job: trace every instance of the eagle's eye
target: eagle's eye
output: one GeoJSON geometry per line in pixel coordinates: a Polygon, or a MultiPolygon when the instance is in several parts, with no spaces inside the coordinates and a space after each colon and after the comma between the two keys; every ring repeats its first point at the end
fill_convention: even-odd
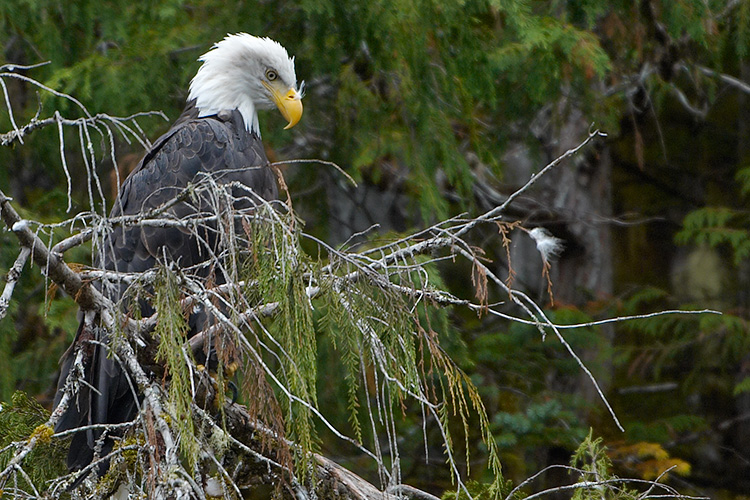
{"type": "Polygon", "coordinates": [[[272,81],[276,80],[278,76],[276,72],[274,70],[270,69],[268,70],[267,70],[265,74],[268,81],[272,81]]]}

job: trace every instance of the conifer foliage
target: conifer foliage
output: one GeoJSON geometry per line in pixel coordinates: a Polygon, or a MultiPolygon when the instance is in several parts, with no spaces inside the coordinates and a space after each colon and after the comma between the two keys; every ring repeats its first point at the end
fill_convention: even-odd
{"type": "MultiPolygon", "coordinates": [[[[77,310],[95,311],[90,320],[110,336],[106,348],[128,374],[141,403],[136,422],[107,429],[118,438],[104,479],[86,482],[72,495],[105,497],[122,486],[133,495],[237,498],[261,484],[277,495],[298,498],[420,496],[402,483],[405,468],[418,477],[423,463],[445,462],[434,487],[455,498],[513,498],[535,488],[536,469],[544,446],[573,452],[568,488],[579,498],[676,497],[677,491],[652,484],[697,471],[688,464],[693,438],[716,444],[715,431],[729,441],[742,422],[728,407],[742,408],[749,391],[747,315],[740,306],[736,315],[697,314],[707,303],[688,304],[689,313],[670,315],[652,312],[683,305],[663,290],[633,288],[650,257],[640,252],[617,289],[582,291],[586,302],[569,303],[555,290],[558,266],[572,255],[593,261],[575,238],[532,240],[533,219],[563,226],[608,224],[638,233],[616,249],[621,260],[646,239],[644,226],[668,212],[673,227],[658,238],[724,255],[741,271],[750,253],[746,200],[748,189],[746,109],[750,12],[748,0],[530,1],[282,0],[277,2],[28,0],[0,3],[0,31],[7,63],[0,68],[3,107],[0,116],[0,202],[5,228],[0,234],[0,265],[6,276],[0,296],[0,367],[0,395],[0,490],[11,499],[61,495],[74,478],[59,468],[68,436],[50,431],[56,419],[14,389],[20,387],[44,400],[57,360],[77,328],[77,310]],[[282,158],[319,157],[319,164],[279,165],[290,184],[287,201],[234,211],[231,190],[206,177],[179,196],[212,198],[217,211],[189,221],[173,220],[160,210],[139,218],[108,219],[105,200],[165,121],[135,111],[160,108],[175,117],[200,51],[229,31],[271,35],[292,50],[309,89],[303,133],[291,139],[268,127],[263,136],[282,158]],[[166,260],[141,276],[119,275],[88,267],[111,227],[130,224],[176,225],[189,232],[207,224],[221,233],[221,246],[200,273],[166,260]],[[531,172],[574,169],[582,186],[613,157],[630,168],[591,190],[645,216],[643,225],[606,213],[575,221],[551,203],[528,204],[539,176],[513,183],[508,151],[530,150],[531,172]],[[397,212],[387,234],[365,224],[331,244],[325,233],[346,232],[333,203],[338,195],[355,198],[377,193],[375,214],[397,212]],[[571,114],[585,116],[574,140],[583,145],[543,168],[571,114]],[[377,484],[374,488],[321,455],[333,441],[352,454],[347,463],[377,484]],[[108,304],[88,284],[105,279],[128,284],[122,304],[108,304]],[[211,312],[212,325],[189,340],[185,338],[190,312],[198,308],[211,312]],[[524,240],[560,254],[560,262],[532,252],[520,258],[511,248],[524,240]],[[522,275],[523,259],[543,267],[539,291],[522,275]],[[681,396],[670,400],[628,395],[627,390],[674,390],[681,396]],[[358,191],[330,166],[333,160],[371,191],[358,191]],[[611,435],[610,450],[587,432],[590,424],[611,435]],[[573,393],[561,394],[558,378],[577,381],[573,393]],[[605,319],[615,311],[640,318],[621,325],[621,318],[605,319]],[[615,475],[625,470],[642,478],[629,484],[615,475]],[[634,387],[609,386],[607,373],[634,387]],[[713,406],[699,411],[690,406],[701,398],[713,406]],[[149,303],[157,313],[143,318],[141,304],[149,303]],[[733,141],[711,137],[718,125],[733,141]],[[613,343],[603,331],[617,322],[613,343]],[[654,411],[633,411],[651,400],[654,411]],[[582,387],[594,395],[581,402],[582,387]],[[592,162],[578,161],[584,149],[592,162]]],[[[701,290],[726,275],[699,276],[701,290]]],[[[69,397],[79,388],[76,375],[67,386],[69,397]]],[[[534,497],[560,492],[542,488],[534,497]]]]}

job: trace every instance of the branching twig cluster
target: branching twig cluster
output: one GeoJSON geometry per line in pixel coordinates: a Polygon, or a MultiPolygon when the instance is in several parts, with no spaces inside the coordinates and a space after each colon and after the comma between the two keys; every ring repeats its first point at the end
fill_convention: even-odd
{"type": "Polygon", "coordinates": [[[23,144],[26,137],[34,131],[53,125],[57,127],[61,164],[67,180],[67,196],[68,202],[66,212],[72,209],[72,180],[65,153],[66,149],[64,127],[72,127],[77,131],[83,163],[86,168],[89,203],[90,209],[96,211],[97,207],[103,207],[105,199],[96,169],[97,161],[92,134],[97,134],[108,146],[109,157],[113,164],[115,173],[119,173],[115,152],[115,139],[116,133],[129,144],[134,140],[147,149],[152,145],[138,123],[137,118],[156,115],[168,119],[162,112],[141,112],[125,117],[116,117],[101,113],[92,115],[82,103],[72,96],[49,87],[34,79],[18,72],[37,68],[47,63],[28,66],[16,65],[11,64],[0,66],[0,86],[3,92],[6,107],[13,129],[0,135],[0,145],[9,146],[17,142],[23,144]],[[24,125],[19,127],[16,122],[12,104],[8,91],[6,80],[18,80],[48,94],[65,100],[73,104],[83,116],[76,118],[65,118],[57,110],[49,117],[41,118],[42,107],[41,102],[35,115],[24,125]],[[98,197],[99,203],[95,202],[94,189],[98,197]]]}
{"type": "MultiPolygon", "coordinates": [[[[4,223],[17,236],[21,250],[0,299],[0,318],[5,315],[21,268],[29,257],[49,279],[77,302],[83,312],[84,328],[107,330],[113,341],[96,344],[107,350],[128,375],[133,393],[142,395],[134,424],[104,427],[111,433],[128,429],[109,455],[95,458],[91,470],[107,459],[128,472],[118,481],[133,491],[196,498],[219,494],[240,495],[240,490],[260,481],[274,483],[295,498],[314,498],[316,488],[336,492],[331,498],[359,498],[420,497],[401,483],[395,408],[404,408],[406,400],[418,406],[443,439],[446,458],[458,490],[471,497],[460,472],[447,419],[451,413],[466,422],[470,413],[478,414],[494,474],[500,477],[499,461],[482,403],[470,382],[440,347],[438,336],[419,325],[419,308],[456,307],[534,325],[543,337],[550,331],[587,375],[618,426],[619,422],[596,380],[561,332],[566,329],[629,319],[620,317],[583,325],[555,325],[525,293],[513,289],[488,266],[470,240],[473,228],[501,221],[509,204],[544,175],[603,134],[595,130],[580,144],[549,164],[502,204],[475,218],[451,218],[401,239],[359,251],[333,247],[299,229],[290,210],[262,200],[243,186],[222,184],[212,177],[202,177],[167,204],[142,215],[108,218],[98,215],[90,188],[91,211],[54,225],[22,220],[1,190],[0,209],[4,223]],[[319,406],[309,375],[315,364],[314,340],[309,346],[305,336],[315,308],[324,308],[347,328],[334,342],[349,345],[343,359],[352,372],[352,405],[359,406],[356,393],[374,377],[373,392],[365,394],[366,419],[374,436],[386,436],[387,446],[375,438],[370,446],[334,426],[319,406]],[[139,275],[95,268],[73,271],[63,258],[67,251],[91,240],[103,263],[107,236],[113,227],[149,226],[176,227],[191,234],[205,253],[205,263],[187,270],[163,257],[158,268],[139,275]],[[211,318],[210,325],[181,342],[162,375],[153,377],[154,353],[165,341],[170,311],[160,310],[139,320],[131,315],[136,298],[155,294],[165,274],[179,290],[178,315],[200,310],[211,318]],[[376,461],[382,484],[380,490],[324,458],[310,453],[306,441],[313,441],[305,419],[318,419],[331,433],[376,461]],[[455,296],[430,280],[429,263],[465,258],[472,266],[483,291],[474,300],[455,296]],[[222,370],[231,377],[237,357],[244,366],[258,407],[249,412],[234,404],[223,404],[222,370]],[[193,357],[215,350],[220,358],[218,381],[195,364],[193,357]],[[189,415],[184,415],[167,389],[169,379],[186,383],[189,415]],[[326,262],[311,262],[298,245],[303,237],[317,243],[326,262]],[[199,443],[195,464],[182,459],[180,454],[191,440],[199,443]],[[108,288],[124,284],[130,289],[117,305],[109,297],[108,288]],[[488,284],[509,298],[508,303],[487,303],[488,284]],[[182,219],[170,211],[177,203],[192,205],[195,213],[182,219]],[[82,228],[60,241],[52,241],[53,228],[82,228]],[[263,258],[265,268],[252,276],[246,272],[263,258]],[[217,235],[217,246],[205,241],[206,228],[217,235]],[[188,418],[198,430],[189,435],[182,425],[188,418]],[[424,356],[433,366],[427,371],[416,362],[424,356]],[[273,328],[273,322],[289,327],[273,328]]],[[[58,114],[17,127],[5,92],[14,130],[0,136],[3,144],[20,141],[40,127],[56,125],[60,133],[61,156],[65,172],[63,126],[77,128],[91,182],[103,197],[96,172],[90,128],[106,139],[114,161],[113,127],[125,136],[142,137],[134,115],[123,119],[91,114],[78,101],[15,72],[15,68],[2,67],[0,78],[16,78],[75,103],[85,116],[67,121],[58,114]]],[[[24,470],[24,460],[45,434],[39,433],[26,442],[14,443],[13,458],[0,474],[0,490],[11,480],[29,485],[36,497],[41,496],[24,470]]],[[[60,403],[42,429],[51,430],[82,384],[84,345],[79,345],[60,403]]],[[[55,492],[74,481],[76,474],[57,479],[51,487],[55,492]]],[[[609,483],[594,482],[570,488],[595,488],[609,483]]],[[[47,435],[51,439],[64,438],[69,432],[47,435]]]]}

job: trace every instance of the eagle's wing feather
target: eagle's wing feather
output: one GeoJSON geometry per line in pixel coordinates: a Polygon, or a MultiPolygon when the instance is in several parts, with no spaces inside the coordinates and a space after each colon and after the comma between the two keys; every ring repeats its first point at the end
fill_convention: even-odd
{"type": "MultiPolygon", "coordinates": [[[[249,187],[259,196],[269,201],[277,197],[275,178],[267,165],[267,160],[259,137],[244,130],[239,113],[233,112],[227,120],[216,117],[193,119],[179,124],[177,131],[169,131],[167,140],[160,139],[144,161],[124,183],[120,196],[113,208],[112,216],[139,214],[158,207],[173,199],[190,183],[198,180],[199,174],[210,173],[220,182],[238,181],[249,187]]],[[[105,245],[105,267],[123,272],[141,272],[152,267],[164,248],[175,259],[180,258],[183,268],[195,264],[206,258],[189,235],[175,228],[146,227],[116,228],[112,234],[110,250],[105,245]]],[[[171,209],[171,214],[181,217],[195,212],[195,207],[183,202],[171,209]]]]}
{"type": "MultiPolygon", "coordinates": [[[[239,181],[265,200],[274,200],[277,196],[275,177],[270,169],[259,136],[247,132],[239,111],[227,112],[217,116],[198,118],[192,102],[169,131],[157,140],[138,166],[124,182],[111,213],[111,217],[143,213],[167,203],[204,173],[213,175],[220,183],[239,181]]],[[[102,244],[103,268],[121,272],[136,273],[151,269],[165,253],[183,267],[195,265],[206,259],[208,254],[190,232],[174,228],[117,225],[102,244]]],[[[136,402],[124,371],[103,347],[95,345],[87,359],[85,372],[86,380],[95,390],[83,389],[55,427],[59,431],[96,423],[119,423],[131,420],[135,416],[136,402]]],[[[68,458],[68,466],[72,469],[82,468],[92,461],[94,445],[102,431],[92,430],[75,434],[68,458]]],[[[62,394],[61,388],[67,378],[74,351],[70,348],[62,360],[58,396],[62,394]]],[[[173,216],[182,217],[195,212],[196,208],[192,203],[182,202],[169,210],[173,216]]],[[[106,342],[107,334],[98,329],[93,333],[80,327],[73,346],[84,336],[106,342]]],[[[105,293],[115,301],[122,297],[125,284],[105,287],[105,293]]],[[[141,305],[144,317],[154,311],[147,305],[141,305]]],[[[101,451],[104,455],[112,446],[109,440],[101,451]]]]}

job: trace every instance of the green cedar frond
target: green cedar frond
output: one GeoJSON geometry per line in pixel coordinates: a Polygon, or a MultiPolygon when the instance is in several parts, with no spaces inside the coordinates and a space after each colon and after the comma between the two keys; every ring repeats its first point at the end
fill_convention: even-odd
{"type": "Polygon", "coordinates": [[[733,209],[728,207],[706,207],[692,211],[683,219],[683,228],[675,237],[676,242],[683,245],[690,243],[704,244],[714,247],[722,245],[727,245],[733,250],[735,266],[750,256],[750,233],[746,228],[750,220],[750,216],[747,212],[733,209]]]}

